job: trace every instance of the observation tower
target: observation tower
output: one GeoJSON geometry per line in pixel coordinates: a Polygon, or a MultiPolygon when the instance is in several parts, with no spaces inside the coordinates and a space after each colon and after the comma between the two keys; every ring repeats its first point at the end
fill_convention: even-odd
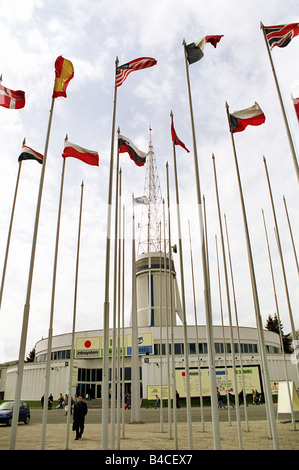
{"type": "Polygon", "coordinates": [[[169,241],[166,236],[168,224],[166,217],[167,200],[164,205],[152,142],[151,129],[150,127],[149,142],[149,148],[146,166],[146,173],[144,191],[148,203],[142,206],[141,222],[138,224],[139,232],[138,255],[136,261],[137,316],[138,320],[138,327],[149,326],[165,326],[176,325],[177,313],[181,318],[181,306],[174,263],[171,252],[176,252],[176,246],[169,247],[169,241]]]}

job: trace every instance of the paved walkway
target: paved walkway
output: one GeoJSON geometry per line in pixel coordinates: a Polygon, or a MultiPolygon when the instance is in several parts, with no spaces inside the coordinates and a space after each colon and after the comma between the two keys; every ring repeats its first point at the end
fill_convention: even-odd
{"type": "MultiPolygon", "coordinates": [[[[150,450],[154,451],[161,450],[175,450],[173,429],[170,437],[167,423],[163,423],[163,433],[160,429],[160,423],[131,423],[125,425],[125,436],[120,438],[120,450],[150,450]]],[[[267,421],[260,420],[249,422],[249,431],[246,430],[246,424],[242,421],[242,438],[243,450],[274,450],[273,440],[269,438],[267,421]]],[[[74,433],[70,428],[68,450],[101,450],[101,424],[87,424],[82,439],[76,442],[74,433]]],[[[32,424],[26,425],[19,423],[17,435],[16,450],[40,450],[41,424],[32,424]]],[[[291,422],[276,422],[279,442],[279,450],[299,450],[299,423],[295,422],[298,431],[294,431],[291,422]]],[[[203,433],[201,423],[192,423],[193,450],[213,450],[213,432],[212,423],[205,423],[205,429],[203,433]]],[[[46,450],[66,450],[66,424],[47,424],[46,450]]],[[[220,422],[221,450],[239,450],[237,422],[228,423],[220,422]]],[[[177,430],[178,450],[183,451],[189,449],[188,440],[188,430],[187,423],[177,423],[177,430]]],[[[0,450],[9,450],[10,427],[0,426],[0,450]]],[[[109,432],[108,445],[110,449],[110,424],[108,428],[109,432]]],[[[115,449],[117,449],[117,434],[115,440],[115,449]]]]}

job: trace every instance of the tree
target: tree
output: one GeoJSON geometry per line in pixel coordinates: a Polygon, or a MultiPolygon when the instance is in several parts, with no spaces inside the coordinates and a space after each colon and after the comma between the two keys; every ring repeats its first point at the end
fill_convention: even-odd
{"type": "Polygon", "coordinates": [[[283,334],[283,327],[281,321],[279,326],[279,320],[277,314],[275,313],[273,317],[269,314],[266,324],[265,328],[270,331],[272,331],[276,333],[280,336],[280,329],[282,338],[284,351],[287,354],[291,354],[293,351],[291,344],[292,346],[292,340],[291,335],[290,333],[286,335],[283,334]]]}
{"type": "Polygon", "coordinates": [[[26,359],[25,362],[34,362],[35,358],[35,355],[36,351],[34,347],[29,353],[29,354],[26,359]]]}

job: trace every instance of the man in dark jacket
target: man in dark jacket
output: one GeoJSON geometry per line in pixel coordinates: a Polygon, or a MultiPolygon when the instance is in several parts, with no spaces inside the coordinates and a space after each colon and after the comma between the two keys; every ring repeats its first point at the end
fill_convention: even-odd
{"type": "Polygon", "coordinates": [[[82,396],[79,396],[78,401],[74,406],[73,425],[73,430],[76,431],[76,437],[75,439],[77,440],[81,438],[84,430],[84,427],[85,417],[87,413],[87,407],[86,403],[82,401],[82,396]]]}

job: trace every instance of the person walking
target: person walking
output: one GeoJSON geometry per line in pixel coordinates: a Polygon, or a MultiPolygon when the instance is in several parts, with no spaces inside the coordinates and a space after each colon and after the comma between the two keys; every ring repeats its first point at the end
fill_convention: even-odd
{"type": "Polygon", "coordinates": [[[73,424],[73,430],[76,431],[76,435],[75,440],[77,440],[81,438],[84,431],[85,417],[88,411],[86,403],[82,400],[82,396],[78,396],[78,402],[74,405],[73,424]]]}

